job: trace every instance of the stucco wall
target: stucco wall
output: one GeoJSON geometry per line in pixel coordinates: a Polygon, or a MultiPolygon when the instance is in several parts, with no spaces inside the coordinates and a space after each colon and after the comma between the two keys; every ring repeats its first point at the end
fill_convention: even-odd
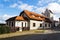
{"type": "Polygon", "coordinates": [[[44,23],[42,22],[44,21],[40,21],[30,20],[30,30],[39,29],[37,28],[42,28],[44,27],[40,27],[40,24],[44,23]],[[35,23],[35,27],[33,27],[33,23],[35,23]]]}
{"type": "Polygon", "coordinates": [[[30,30],[39,29],[40,29],[44,27],[45,28],[51,28],[51,24],[43,21],[40,21],[30,20],[30,30]],[[33,27],[33,23],[35,23],[35,27],[33,27]],[[42,24],[42,27],[40,27],[40,24],[42,24]],[[47,26],[44,25],[47,24],[47,26]],[[49,27],[49,25],[50,25],[50,26],[49,27]]]}
{"type": "Polygon", "coordinates": [[[51,23],[45,22],[44,21],[44,27],[47,28],[51,28],[51,23]],[[47,25],[46,27],[45,25],[46,23],[47,25]],[[50,26],[49,27],[49,25],[50,25],[50,26]]]}
{"type": "Polygon", "coordinates": [[[23,23],[23,27],[25,27],[25,23],[26,23],[26,27],[28,27],[28,22],[26,21],[15,21],[15,27],[22,27],[22,23],[23,23]]]}

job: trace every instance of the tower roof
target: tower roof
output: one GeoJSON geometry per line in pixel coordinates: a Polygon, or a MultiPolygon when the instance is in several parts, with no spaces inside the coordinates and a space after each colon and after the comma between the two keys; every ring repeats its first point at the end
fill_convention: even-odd
{"type": "Polygon", "coordinates": [[[50,9],[46,8],[46,12],[47,11],[53,14],[53,13],[50,9]]]}

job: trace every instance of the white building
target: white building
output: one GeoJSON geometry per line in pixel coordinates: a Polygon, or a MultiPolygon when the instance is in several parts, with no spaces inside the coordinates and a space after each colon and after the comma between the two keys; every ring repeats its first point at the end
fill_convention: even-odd
{"type": "MultiPolygon", "coordinates": [[[[36,30],[36,29],[44,29],[45,28],[46,29],[46,28],[51,28],[51,24],[52,23],[51,20],[47,17],[43,15],[32,12],[25,10],[21,12],[19,16],[15,16],[15,17],[13,17],[6,20],[6,24],[7,24],[7,26],[11,27],[11,30],[23,31],[23,30],[36,30]]],[[[52,16],[49,16],[52,17],[52,16]]],[[[50,15],[51,15],[51,14],[50,15]]]]}

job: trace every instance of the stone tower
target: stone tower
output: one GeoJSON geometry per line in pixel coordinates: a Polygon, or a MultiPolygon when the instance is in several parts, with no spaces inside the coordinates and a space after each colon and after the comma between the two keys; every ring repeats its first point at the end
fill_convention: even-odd
{"type": "Polygon", "coordinates": [[[53,20],[53,12],[50,10],[48,9],[47,8],[43,14],[44,15],[50,19],[52,22],[53,20]]]}

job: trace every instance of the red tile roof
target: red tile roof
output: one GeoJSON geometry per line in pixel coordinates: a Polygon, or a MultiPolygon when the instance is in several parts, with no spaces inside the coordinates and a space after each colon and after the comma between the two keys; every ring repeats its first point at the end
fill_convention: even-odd
{"type": "MultiPolygon", "coordinates": [[[[50,19],[43,15],[32,12],[31,12],[27,10],[22,11],[28,16],[28,18],[41,21],[46,21],[50,22],[50,19]]],[[[25,20],[25,17],[24,19],[22,15],[19,16],[17,16],[10,18],[7,20],[6,21],[19,20],[17,21],[24,20],[25,20]]]]}
{"type": "Polygon", "coordinates": [[[17,20],[18,21],[23,20],[25,19],[21,16],[14,16],[16,17],[12,17],[6,20],[7,21],[12,21],[17,20]]]}
{"type": "Polygon", "coordinates": [[[14,19],[17,20],[23,20],[25,19],[21,16],[18,16],[14,19]]]}
{"type": "Polygon", "coordinates": [[[24,10],[25,14],[31,19],[41,20],[45,20],[45,18],[48,18],[43,15],[32,12],[28,11],[29,10],[24,10]]]}

